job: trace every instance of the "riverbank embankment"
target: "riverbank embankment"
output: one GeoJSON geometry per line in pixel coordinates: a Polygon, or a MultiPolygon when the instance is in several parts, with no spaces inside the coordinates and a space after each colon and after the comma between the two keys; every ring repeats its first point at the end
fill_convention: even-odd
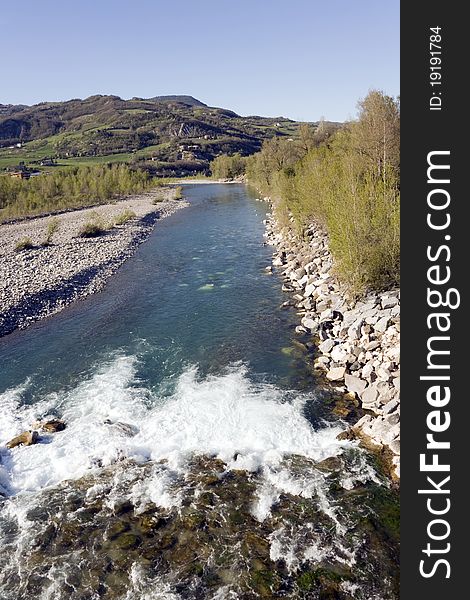
{"type": "Polygon", "coordinates": [[[283,290],[291,294],[290,303],[296,308],[300,323],[295,331],[300,335],[311,335],[316,341],[315,369],[329,381],[338,391],[353,394],[365,413],[352,429],[352,433],[379,447],[386,448],[392,453],[392,462],[396,477],[400,475],[400,291],[396,289],[368,294],[360,299],[354,298],[335,276],[333,258],[329,250],[327,234],[317,225],[312,223],[301,238],[295,233],[292,220],[288,225],[282,226],[271,213],[266,222],[266,241],[275,248],[273,256],[273,267],[279,270],[284,280],[283,290]]]}

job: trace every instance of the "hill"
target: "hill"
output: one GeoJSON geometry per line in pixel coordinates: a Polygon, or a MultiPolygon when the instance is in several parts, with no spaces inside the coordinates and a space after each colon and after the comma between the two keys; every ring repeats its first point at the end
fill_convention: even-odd
{"type": "Polygon", "coordinates": [[[128,100],[112,95],[95,95],[85,99],[74,99],[63,102],[44,102],[33,106],[15,105],[0,105],[0,169],[12,168],[22,162],[33,167],[61,167],[86,163],[121,162],[136,162],[160,175],[181,175],[207,171],[210,160],[223,153],[249,155],[259,150],[264,139],[276,136],[295,137],[299,124],[287,118],[269,118],[257,116],[242,117],[230,110],[209,106],[191,96],[181,95],[159,96],[147,99],[135,98],[128,100]]]}

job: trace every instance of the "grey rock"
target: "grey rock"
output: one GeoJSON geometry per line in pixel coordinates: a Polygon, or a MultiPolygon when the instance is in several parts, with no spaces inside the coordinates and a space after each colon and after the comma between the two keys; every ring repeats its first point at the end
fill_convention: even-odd
{"type": "Polygon", "coordinates": [[[367,414],[360,418],[358,422],[356,423],[355,427],[357,428],[361,428],[361,429],[367,426],[373,421],[373,417],[371,415],[367,414]]]}
{"type": "Polygon", "coordinates": [[[335,344],[334,340],[330,339],[327,339],[321,343],[318,348],[323,354],[327,354],[330,353],[333,348],[334,348],[335,344]]]}
{"type": "Polygon", "coordinates": [[[318,326],[314,319],[311,318],[306,316],[302,318],[301,322],[302,326],[311,331],[311,332],[315,332],[318,328],[318,326]]]}
{"type": "Polygon", "coordinates": [[[326,376],[329,380],[333,381],[337,381],[342,380],[344,376],[346,371],[345,367],[333,367],[327,372],[326,376]]]}
{"type": "Polygon", "coordinates": [[[396,399],[392,399],[384,405],[382,409],[383,414],[386,415],[392,412],[397,408],[399,403],[396,399]]]}
{"type": "Polygon", "coordinates": [[[305,269],[304,267],[300,267],[293,272],[294,279],[299,280],[306,274],[305,269]]]}
{"type": "Polygon", "coordinates": [[[362,403],[369,405],[374,405],[378,399],[379,394],[376,386],[377,385],[373,384],[368,387],[364,389],[360,396],[362,403]]]}
{"type": "Polygon", "coordinates": [[[382,366],[375,371],[379,379],[383,381],[389,381],[391,377],[390,378],[390,373],[388,369],[382,366]]]}
{"type": "Polygon", "coordinates": [[[358,377],[352,375],[346,374],[345,377],[345,384],[348,390],[349,391],[357,394],[360,396],[367,386],[367,382],[366,382],[358,377]]]}
{"type": "Polygon", "coordinates": [[[304,297],[307,298],[311,296],[316,289],[316,287],[312,282],[305,287],[304,297]]]}
{"type": "Polygon", "coordinates": [[[397,298],[393,296],[386,296],[382,297],[381,302],[382,309],[385,309],[392,308],[399,304],[398,298],[397,298]]]}
{"type": "Polygon", "coordinates": [[[362,319],[357,319],[348,329],[348,337],[354,340],[360,339],[361,335],[361,329],[363,321],[362,319]]]}
{"type": "Polygon", "coordinates": [[[365,349],[370,352],[380,347],[381,344],[380,343],[378,340],[374,340],[370,342],[365,344],[365,349]]]}
{"type": "Polygon", "coordinates": [[[369,379],[371,375],[374,371],[374,368],[371,361],[369,361],[369,362],[365,364],[362,370],[362,378],[367,379],[369,379]]]}
{"type": "Polygon", "coordinates": [[[400,420],[400,415],[396,412],[394,413],[387,414],[384,418],[386,423],[392,426],[392,425],[396,425],[400,420]]]}
{"type": "Polygon", "coordinates": [[[389,322],[389,317],[385,316],[381,318],[380,318],[374,326],[374,330],[383,333],[385,332],[388,326],[389,322]]]}
{"type": "Polygon", "coordinates": [[[330,353],[333,360],[338,363],[345,364],[348,353],[341,345],[336,345],[331,351],[330,353]]]}

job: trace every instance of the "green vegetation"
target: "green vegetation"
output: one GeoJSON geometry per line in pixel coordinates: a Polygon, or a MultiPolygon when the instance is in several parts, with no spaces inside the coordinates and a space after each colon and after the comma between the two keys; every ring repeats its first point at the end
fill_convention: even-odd
{"type": "Polygon", "coordinates": [[[372,91],[359,105],[358,119],[332,134],[319,129],[310,132],[306,129],[300,132],[299,139],[291,142],[277,138],[265,142],[261,152],[248,159],[247,170],[248,179],[262,191],[276,199],[277,215],[286,221],[292,214],[301,233],[313,219],[327,229],[338,275],[358,294],[370,289],[379,289],[398,284],[400,252],[399,239],[399,207],[400,193],[399,136],[400,114],[398,101],[377,91],[372,91]]]}
{"type": "Polygon", "coordinates": [[[234,155],[222,155],[214,159],[210,164],[210,169],[213,177],[219,179],[234,179],[245,174],[247,159],[236,152],[234,155]]]}
{"type": "Polygon", "coordinates": [[[22,161],[28,169],[50,172],[75,166],[101,164],[110,162],[139,163],[153,174],[160,177],[208,174],[210,161],[222,154],[240,153],[244,157],[260,150],[263,140],[276,136],[289,138],[297,135],[299,124],[285,117],[267,118],[256,116],[241,117],[232,111],[207,106],[191,97],[177,96],[124,100],[116,96],[97,95],[83,100],[75,99],[67,102],[41,103],[34,106],[4,106],[0,115],[0,169],[15,169],[22,161]]]}
{"type": "Polygon", "coordinates": [[[130,209],[126,209],[116,217],[114,221],[114,224],[119,226],[124,224],[133,219],[136,218],[136,213],[130,209]]]}
{"type": "Polygon", "coordinates": [[[48,223],[46,235],[45,239],[43,243],[44,246],[51,245],[54,234],[58,231],[60,223],[60,220],[57,218],[52,218],[48,223]]]}
{"type": "Polygon", "coordinates": [[[181,200],[183,197],[183,190],[182,186],[177,186],[174,190],[173,200],[181,200]]]}
{"type": "Polygon", "coordinates": [[[65,171],[58,171],[48,175],[43,175],[28,179],[20,179],[12,178],[6,175],[0,177],[0,220],[4,220],[29,215],[54,212],[108,202],[113,199],[123,195],[140,192],[154,186],[154,180],[144,171],[130,168],[129,166],[120,164],[75,168],[65,171]]]}
{"type": "Polygon", "coordinates": [[[97,237],[105,233],[107,229],[105,225],[103,224],[101,220],[97,219],[95,220],[91,220],[85,223],[81,228],[79,233],[79,237],[89,238],[92,237],[97,237]]]}
{"type": "Polygon", "coordinates": [[[17,251],[21,251],[25,250],[32,249],[34,246],[31,239],[28,237],[22,239],[16,244],[15,249],[17,251]]]}

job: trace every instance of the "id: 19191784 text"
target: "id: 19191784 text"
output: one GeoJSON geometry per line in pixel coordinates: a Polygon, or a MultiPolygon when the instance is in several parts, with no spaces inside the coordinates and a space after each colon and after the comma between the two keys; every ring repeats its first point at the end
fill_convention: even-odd
{"type": "Polygon", "coordinates": [[[429,27],[429,83],[431,87],[431,95],[429,101],[429,110],[442,110],[442,105],[443,101],[442,94],[442,42],[441,27],[429,27]]]}

